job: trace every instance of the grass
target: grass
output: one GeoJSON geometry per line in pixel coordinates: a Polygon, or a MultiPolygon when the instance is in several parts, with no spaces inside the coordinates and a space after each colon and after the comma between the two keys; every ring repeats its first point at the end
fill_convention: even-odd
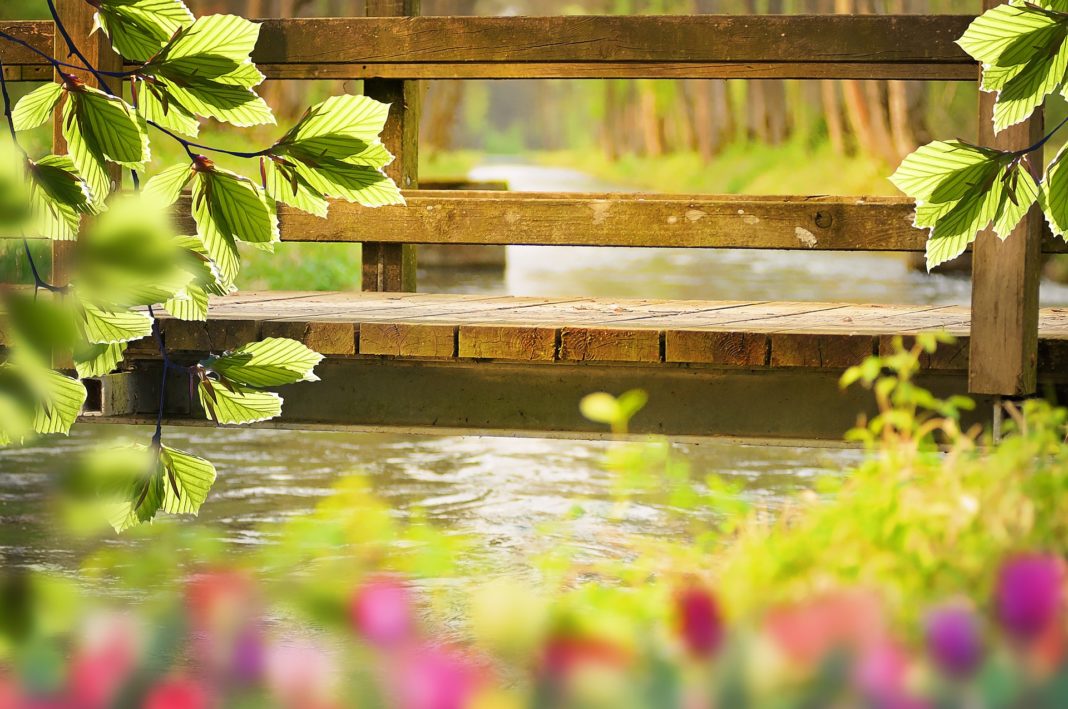
{"type": "Polygon", "coordinates": [[[776,146],[755,143],[735,144],[706,164],[697,153],[678,153],[654,158],[625,155],[613,163],[599,152],[581,153],[570,151],[535,154],[532,158],[541,164],[574,168],[592,175],[602,181],[636,189],[667,193],[740,194],[792,194],[893,195],[897,192],[886,178],[894,169],[869,156],[845,156],[836,154],[826,142],[815,146],[799,141],[776,146]]]}

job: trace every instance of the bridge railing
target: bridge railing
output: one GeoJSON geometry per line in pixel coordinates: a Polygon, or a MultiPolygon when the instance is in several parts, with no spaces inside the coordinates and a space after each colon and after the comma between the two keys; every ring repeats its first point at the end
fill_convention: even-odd
{"type": "MultiPolygon", "coordinates": [[[[280,211],[283,241],[363,242],[364,290],[415,290],[415,244],[508,244],[923,252],[927,233],[912,226],[912,203],[904,199],[876,197],[507,193],[418,190],[419,80],[431,79],[668,78],[902,79],[977,82],[980,68],[954,43],[974,16],[946,15],[440,17],[418,16],[418,0],[367,0],[367,17],[352,18],[265,20],[254,59],[269,79],[363,79],[366,94],[393,104],[383,139],[398,158],[388,170],[404,191],[409,205],[374,210],[337,203],[327,221],[283,207],[280,211]]],[[[973,308],[969,381],[972,392],[1012,396],[1032,394],[1036,386],[1039,263],[1042,252],[1065,252],[1064,244],[1043,237],[1042,219],[1034,211],[1004,244],[989,232],[978,238],[973,255],[973,308]]],[[[1041,115],[996,137],[992,135],[990,97],[982,96],[979,141],[1009,149],[1027,147],[1043,131],[1041,115]]],[[[0,51],[9,80],[50,80],[50,67],[27,49],[4,43],[0,51]]],[[[55,40],[51,22],[13,22],[1,27],[35,46],[51,50],[55,40]]],[[[60,7],[89,43],[91,7],[82,0],[61,0],[60,7]]],[[[1002,0],[975,0],[975,13],[1002,0]]]]}

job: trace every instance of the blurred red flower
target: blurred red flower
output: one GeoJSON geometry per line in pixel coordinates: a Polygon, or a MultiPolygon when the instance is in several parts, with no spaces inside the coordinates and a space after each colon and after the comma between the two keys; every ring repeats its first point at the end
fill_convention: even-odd
{"type": "Polygon", "coordinates": [[[675,608],[678,632],[687,650],[696,658],[707,658],[714,654],[722,642],[724,631],[722,618],[717,601],[709,590],[696,584],[692,584],[676,592],[675,597],[675,608]]]}

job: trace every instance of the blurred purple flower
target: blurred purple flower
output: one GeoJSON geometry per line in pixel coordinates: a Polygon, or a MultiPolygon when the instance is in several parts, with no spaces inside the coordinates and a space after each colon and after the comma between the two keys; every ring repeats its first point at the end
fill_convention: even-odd
{"type": "Polygon", "coordinates": [[[1018,640],[1028,642],[1035,640],[1056,618],[1060,609],[1063,578],[1063,562],[1055,556],[1035,554],[1014,556],[1003,564],[999,573],[996,592],[997,615],[1006,632],[1018,640]]]}
{"type": "Polygon", "coordinates": [[[952,604],[935,609],[926,618],[926,645],[936,666],[946,675],[958,679],[968,678],[977,670],[983,658],[984,651],[981,625],[979,619],[972,609],[962,604],[952,604]]]}
{"type": "Polygon", "coordinates": [[[413,634],[412,607],[410,593],[406,586],[396,578],[385,576],[369,579],[354,595],[349,608],[350,618],[354,628],[371,644],[384,648],[394,648],[410,640],[413,634]]]}
{"type": "Polygon", "coordinates": [[[679,633],[687,649],[695,658],[709,658],[718,648],[723,638],[723,624],[718,603],[711,592],[699,585],[691,585],[675,593],[675,603],[679,633]]]}
{"type": "Polygon", "coordinates": [[[237,682],[244,684],[254,684],[262,678],[266,664],[266,653],[262,628],[257,623],[251,623],[240,631],[234,640],[231,669],[233,677],[237,682]]]}

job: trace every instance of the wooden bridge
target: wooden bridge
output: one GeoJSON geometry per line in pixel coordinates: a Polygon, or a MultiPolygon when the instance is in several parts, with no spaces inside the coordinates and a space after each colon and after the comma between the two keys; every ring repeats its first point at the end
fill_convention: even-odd
{"type": "MultiPolygon", "coordinates": [[[[241,293],[214,301],[208,325],[165,321],[168,347],[192,358],[271,335],[295,337],[328,356],[319,370],[323,383],[289,387],[281,426],[372,429],[400,427],[431,432],[580,434],[598,431],[576,411],[580,396],[595,390],[647,389],[651,404],[634,420],[634,430],[678,435],[837,439],[871,403],[867,392],[840,392],[836,381],[844,368],[888,347],[893,336],[944,329],[960,339],[927,360],[921,381],[936,391],[1017,397],[1068,384],[1068,309],[1038,309],[1041,253],[1065,251],[1046,236],[1037,210],[1002,244],[991,232],[980,236],[973,252],[972,307],[779,302],[710,302],[415,294],[418,244],[502,244],[923,252],[926,234],[912,227],[912,204],[903,199],[812,196],[765,197],[419,191],[417,165],[420,80],[490,78],[759,78],[977,81],[979,69],[955,44],[971,16],[862,16],[418,17],[412,0],[368,0],[370,18],[266,20],[254,59],[270,79],[363,79],[366,94],[393,104],[383,139],[397,156],[390,174],[405,190],[408,206],[372,210],[342,203],[333,205],[329,221],[281,208],[283,240],[363,243],[363,293],[241,293]]],[[[106,420],[142,422],[155,416],[159,369],[154,346],[132,346],[130,371],[104,377],[93,391],[92,408],[106,420]]],[[[1043,133],[1041,116],[993,137],[989,95],[979,106],[982,143],[1013,149],[1031,144],[1043,133]]],[[[29,52],[5,44],[0,50],[10,80],[49,80],[50,68],[29,52]]],[[[89,35],[89,5],[79,1],[62,5],[81,44],[108,61],[99,35],[89,35]]],[[[168,421],[206,423],[183,385],[168,386],[168,421]]],[[[18,22],[2,28],[46,49],[56,41],[51,22],[18,22]]]]}

